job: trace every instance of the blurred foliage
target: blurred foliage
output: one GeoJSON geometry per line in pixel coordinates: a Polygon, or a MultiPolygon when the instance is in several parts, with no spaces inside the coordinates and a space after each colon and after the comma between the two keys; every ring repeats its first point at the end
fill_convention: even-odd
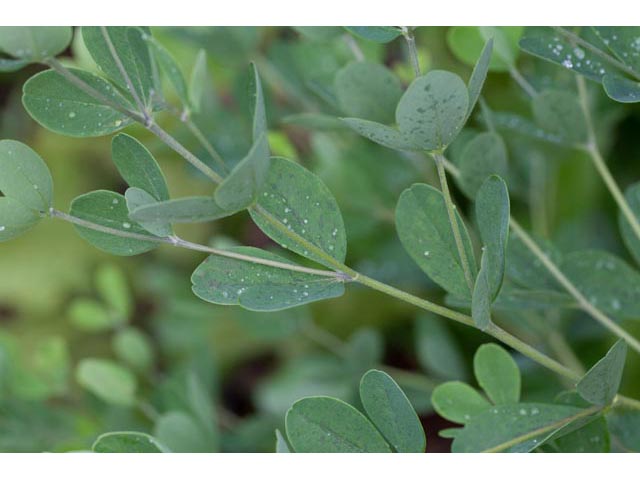
{"type": "MultiPolygon", "coordinates": [[[[124,261],[107,256],[82,241],[68,224],[46,220],[19,241],[0,245],[0,451],[51,451],[88,450],[101,432],[123,430],[147,431],[176,451],[274,451],[274,429],[283,427],[284,413],[296,399],[313,394],[329,395],[357,404],[359,379],[368,368],[386,368],[405,391],[427,427],[429,451],[448,451],[450,441],[434,437],[435,427],[447,424],[434,415],[429,399],[434,386],[445,380],[468,380],[473,351],[488,338],[476,331],[421,314],[409,306],[355,286],[341,298],[276,313],[258,313],[206,304],[191,294],[189,276],[204,255],[167,247],[124,261]],[[112,403],[113,389],[125,389],[127,402],[112,403]]],[[[361,54],[368,61],[385,64],[406,86],[414,77],[402,37],[381,44],[347,34],[287,28],[225,27],[169,28],[152,28],[155,38],[173,55],[184,72],[190,72],[201,48],[208,57],[201,110],[192,117],[221,155],[233,165],[248,151],[251,128],[247,95],[249,62],[255,62],[263,78],[269,121],[269,140],[273,153],[298,161],[321,176],[340,203],[349,237],[348,263],[362,273],[441,302],[443,293],[416,267],[398,243],[392,216],[400,192],[416,181],[438,182],[432,163],[373,144],[321,116],[346,116],[332,86],[340,70],[361,54]]],[[[631,262],[616,228],[616,207],[582,153],[521,135],[499,125],[508,149],[513,212],[517,218],[530,218],[534,233],[552,240],[563,253],[585,247],[604,248],[631,262]]],[[[23,141],[46,158],[56,184],[55,206],[64,210],[73,197],[100,187],[122,193],[125,187],[109,157],[109,138],[82,140],[63,137],[44,130],[28,117],[20,102],[22,83],[41,67],[0,74],[0,137],[23,141]]],[[[498,320],[514,333],[553,355],[566,357],[568,342],[583,365],[591,365],[605,353],[612,337],[582,313],[551,310],[542,315],[535,310],[514,316],[505,311],[498,320]]],[[[598,137],[613,173],[623,189],[638,177],[640,106],[611,102],[599,88],[593,89],[598,137]]],[[[458,60],[451,51],[476,37],[439,27],[426,27],[415,30],[422,70],[446,69],[468,78],[471,66],[458,60]]],[[[213,223],[179,226],[178,233],[191,240],[214,245],[270,246],[270,242],[243,214],[213,223]]],[[[172,196],[199,195],[209,191],[206,182],[156,138],[137,125],[127,128],[153,152],[166,174],[172,196]]],[[[492,110],[531,118],[529,99],[498,63],[489,76],[482,95],[492,110]]],[[[534,57],[519,55],[517,65],[534,87],[575,88],[571,74],[534,57]]],[[[515,356],[523,373],[522,397],[528,401],[555,395],[563,386],[524,357],[515,356]]],[[[209,158],[184,125],[168,113],[160,113],[159,122],[200,157],[209,158]]],[[[66,65],[96,70],[78,34],[62,59],[66,65]]],[[[638,355],[630,354],[622,392],[640,395],[638,355]]],[[[460,160],[468,132],[483,130],[483,119],[475,117],[448,151],[454,164],[460,160]]],[[[464,214],[473,215],[461,190],[454,192],[464,214]]],[[[624,327],[638,336],[640,324],[627,320],[624,327]]]]}

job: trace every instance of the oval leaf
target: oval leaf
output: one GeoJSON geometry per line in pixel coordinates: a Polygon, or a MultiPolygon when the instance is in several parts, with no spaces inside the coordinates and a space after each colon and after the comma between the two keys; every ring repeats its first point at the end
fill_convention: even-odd
{"type": "Polygon", "coordinates": [[[29,60],[34,62],[55,56],[65,50],[71,41],[73,32],[72,27],[58,26],[4,26],[0,28],[0,50],[16,58],[29,60]]]}
{"type": "Polygon", "coordinates": [[[362,377],[360,384],[360,395],[363,406],[369,418],[392,446],[400,453],[424,453],[426,446],[426,440],[423,428],[417,415],[405,394],[389,375],[379,370],[371,370],[362,377]]]}
{"type": "Polygon", "coordinates": [[[471,198],[475,198],[480,187],[489,176],[494,174],[505,176],[508,170],[507,161],[507,149],[501,136],[495,133],[489,132],[484,132],[474,137],[466,144],[458,161],[459,173],[458,182],[461,188],[466,195],[471,198]]]}
{"type": "Polygon", "coordinates": [[[168,451],[165,447],[160,444],[155,438],[147,434],[138,432],[110,432],[99,436],[92,448],[93,452],[98,453],[163,453],[168,451]]]}
{"type": "Polygon", "coordinates": [[[104,401],[115,405],[126,406],[133,406],[137,400],[135,396],[137,385],[135,376],[128,370],[109,360],[94,358],[84,358],[78,365],[76,371],[76,379],[79,384],[92,393],[104,401]]]}
{"type": "Polygon", "coordinates": [[[363,414],[343,401],[329,397],[308,397],[295,402],[287,413],[285,422],[287,435],[293,449],[298,453],[390,453],[390,448],[381,435],[363,414]]]}
{"type": "MultiPolygon", "coordinates": [[[[157,203],[156,199],[144,190],[133,187],[127,189],[125,193],[125,197],[128,211],[130,212],[129,218],[132,218],[131,213],[137,209],[149,205],[154,205],[157,203]]],[[[170,223],[165,219],[159,219],[152,221],[140,221],[140,226],[149,232],[160,237],[166,237],[172,235],[173,232],[170,223]]]]}
{"type": "Polygon", "coordinates": [[[503,404],[518,403],[520,396],[521,380],[519,368],[509,353],[501,347],[495,344],[485,344],[478,348],[474,357],[474,372],[479,384],[485,391],[493,403],[498,405],[503,404]]]}
{"type": "Polygon", "coordinates": [[[489,409],[491,405],[488,400],[484,397],[476,390],[465,383],[457,381],[451,381],[439,385],[433,392],[431,399],[434,408],[439,415],[446,419],[456,423],[465,424],[477,415],[489,409]]]}

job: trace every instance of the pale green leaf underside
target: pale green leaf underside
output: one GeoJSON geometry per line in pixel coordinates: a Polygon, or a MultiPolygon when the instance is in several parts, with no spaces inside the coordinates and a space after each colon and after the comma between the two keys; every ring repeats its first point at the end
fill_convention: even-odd
{"type": "Polygon", "coordinates": [[[390,448],[381,435],[364,415],[351,406],[337,399],[328,397],[309,397],[297,401],[288,411],[286,417],[286,432],[292,447],[298,453],[390,453],[390,448]]]}
{"type": "MultiPolygon", "coordinates": [[[[396,211],[396,224],[399,237],[405,249],[422,270],[434,281],[447,291],[463,298],[471,298],[471,293],[467,285],[457,250],[454,237],[450,226],[442,193],[436,189],[426,184],[416,184],[404,191],[400,197],[396,211]]],[[[471,243],[465,225],[458,214],[457,218],[463,242],[472,269],[472,273],[475,277],[475,262],[471,243]]]]}
{"type": "Polygon", "coordinates": [[[472,317],[475,325],[481,330],[486,330],[491,323],[492,286],[491,285],[491,272],[489,262],[489,256],[487,251],[482,252],[480,269],[475,281],[472,293],[471,308],[472,317]]]}
{"type": "Polygon", "coordinates": [[[92,393],[104,401],[115,405],[124,406],[134,406],[136,399],[135,397],[137,385],[136,377],[128,370],[114,362],[109,360],[94,358],[86,358],[80,361],[76,370],[76,379],[79,384],[92,393]]]}
{"type": "Polygon", "coordinates": [[[154,430],[154,436],[161,444],[166,446],[171,452],[180,453],[210,453],[214,447],[210,445],[204,431],[200,427],[192,416],[182,411],[169,411],[161,416],[157,421],[154,430]]]}
{"type": "MultiPolygon", "coordinates": [[[[280,310],[324,299],[340,296],[344,291],[344,284],[332,277],[326,277],[255,263],[245,260],[214,255],[210,255],[192,274],[192,290],[199,297],[208,302],[225,305],[239,305],[250,310],[265,311],[280,310]]],[[[295,265],[282,257],[266,251],[251,247],[236,247],[227,251],[238,254],[295,265]]]]}
{"type": "MultiPolygon", "coordinates": [[[[46,128],[56,133],[76,137],[93,137],[107,135],[123,128],[133,121],[122,113],[94,98],[77,87],[53,70],[48,70],[31,77],[23,86],[23,103],[28,113],[39,123],[46,128]]],[[[69,69],[72,74],[78,77],[92,88],[119,105],[129,107],[127,100],[108,82],[95,75],[81,70],[69,69]]]]}
{"type": "Polygon", "coordinates": [[[39,222],[41,217],[33,210],[27,207],[13,198],[4,197],[0,197],[0,242],[8,241],[23,234],[39,222]]]}
{"type": "Polygon", "coordinates": [[[476,390],[467,384],[459,381],[451,381],[439,385],[433,392],[431,401],[437,413],[444,418],[456,423],[465,424],[475,416],[489,409],[491,406],[490,402],[476,390]]]}
{"type": "Polygon", "coordinates": [[[374,142],[389,148],[397,150],[418,150],[421,148],[412,141],[407,135],[395,128],[372,121],[355,118],[343,118],[342,120],[354,131],[364,137],[374,142]]]}
{"type": "Polygon", "coordinates": [[[55,56],[65,50],[71,41],[73,33],[72,27],[60,26],[4,26],[0,28],[0,51],[4,52],[19,59],[24,59],[30,61],[37,61],[55,56]]]}
{"type": "MultiPolygon", "coordinates": [[[[126,204],[130,220],[132,217],[131,212],[148,205],[156,205],[157,201],[156,199],[144,190],[135,187],[131,187],[126,190],[125,195],[126,204]]],[[[154,235],[161,237],[166,237],[172,235],[173,231],[170,223],[164,217],[147,221],[139,221],[140,226],[154,235]]]]}
{"type": "Polygon", "coordinates": [[[490,343],[479,347],[474,357],[474,373],[479,384],[484,390],[493,403],[498,405],[503,404],[517,403],[520,398],[521,378],[519,368],[509,353],[503,348],[498,345],[490,343]]]}
{"type": "Polygon", "coordinates": [[[387,374],[378,370],[370,370],[362,377],[360,385],[360,397],[365,410],[369,418],[398,453],[423,453],[426,446],[426,440],[423,428],[415,411],[404,393],[393,379],[387,374]]]}
{"type": "Polygon", "coordinates": [[[188,108],[190,105],[189,93],[185,78],[179,66],[176,61],[166,48],[159,43],[152,36],[147,36],[145,40],[149,43],[151,53],[166,76],[173,88],[184,108],[188,108]]]}
{"type": "Polygon", "coordinates": [[[258,206],[267,212],[279,225],[275,225],[260,212],[250,211],[251,217],[263,232],[282,246],[319,263],[327,265],[326,259],[309,250],[308,245],[289,237],[285,231],[294,233],[329,256],[343,263],[346,256],[347,243],[345,228],[338,204],[329,190],[317,176],[303,167],[286,159],[276,157],[272,158],[268,176],[264,186],[264,190],[259,199],[258,206]]]}
{"type": "Polygon", "coordinates": [[[226,217],[234,213],[222,209],[215,201],[213,197],[199,196],[192,197],[184,197],[146,205],[138,207],[130,212],[130,218],[135,221],[142,222],[148,222],[165,221],[169,223],[192,223],[207,222],[226,217]]]}

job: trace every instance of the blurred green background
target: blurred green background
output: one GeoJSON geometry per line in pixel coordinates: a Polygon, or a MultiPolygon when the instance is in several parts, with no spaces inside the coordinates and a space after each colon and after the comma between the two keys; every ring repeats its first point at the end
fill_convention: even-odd
{"type": "MultiPolygon", "coordinates": [[[[191,294],[189,277],[204,255],[168,247],[132,258],[109,257],[84,242],[69,224],[48,219],[20,239],[0,245],[0,451],[63,451],[88,449],[100,432],[137,429],[168,439],[175,424],[191,425],[193,433],[175,448],[190,451],[274,451],[274,428],[282,428],[285,412],[294,400],[309,394],[333,395],[356,403],[358,380],[365,370],[382,363],[407,392],[427,427],[429,451],[448,451],[450,443],[434,434],[447,423],[432,413],[429,398],[433,386],[445,379],[468,379],[473,351],[488,338],[467,328],[445,322],[378,293],[350,286],[344,297],[282,312],[261,314],[204,303],[191,294]],[[109,359],[133,372],[137,385],[133,406],[119,406],[83,389],[76,380],[78,364],[88,357],[109,359]]],[[[331,89],[337,71],[354,60],[353,40],[368,60],[385,64],[407,85],[414,77],[402,37],[384,45],[342,35],[326,38],[320,30],[273,27],[152,28],[153,34],[171,52],[185,72],[189,72],[200,49],[207,51],[210,82],[203,112],[194,119],[226,160],[239,160],[250,146],[250,118],[246,95],[249,62],[255,62],[264,81],[272,152],[298,161],[321,176],[337,198],[345,219],[349,243],[348,264],[365,274],[442,303],[443,296],[402,250],[393,227],[393,210],[400,192],[418,180],[437,184],[433,164],[377,146],[344,129],[314,127],[294,116],[305,112],[342,116],[331,89]]],[[[533,140],[508,131],[503,134],[509,150],[510,185],[514,215],[541,236],[552,239],[561,251],[602,247],[629,260],[618,233],[614,205],[583,153],[533,140]]],[[[110,159],[110,138],[74,139],[47,132],[28,117],[21,104],[21,85],[39,69],[33,66],[14,73],[0,74],[0,137],[25,141],[46,160],[55,181],[55,207],[66,212],[72,198],[95,188],[123,192],[125,187],[110,159]]],[[[604,354],[612,338],[587,317],[573,312],[531,312],[499,316],[503,326],[556,357],[567,356],[570,343],[579,361],[588,366],[604,354]]],[[[597,126],[605,156],[622,189],[640,177],[639,106],[613,103],[594,87],[597,126]]],[[[245,213],[219,222],[179,227],[178,234],[192,241],[220,245],[244,244],[269,248],[274,245],[255,227],[245,213]]],[[[143,128],[127,128],[155,154],[167,176],[172,197],[209,193],[211,187],[176,155],[143,128]]],[[[467,79],[472,68],[455,58],[447,44],[447,27],[422,27],[415,30],[422,69],[448,69],[467,79]]],[[[506,72],[491,72],[483,96],[492,110],[530,116],[528,99],[506,72]]],[[[571,73],[520,53],[518,67],[535,87],[575,88],[571,73]]],[[[549,398],[562,387],[559,380],[517,356],[524,373],[524,399],[549,398]]],[[[197,154],[207,155],[178,119],[161,113],[158,122],[197,154]]],[[[65,63],[95,70],[78,34],[63,58],[65,63]]],[[[640,395],[638,356],[630,353],[622,392],[640,395]]],[[[456,190],[457,202],[468,212],[465,197],[456,190]]],[[[484,128],[473,116],[469,130],[484,128]]],[[[640,336],[637,322],[624,326],[640,336]]]]}

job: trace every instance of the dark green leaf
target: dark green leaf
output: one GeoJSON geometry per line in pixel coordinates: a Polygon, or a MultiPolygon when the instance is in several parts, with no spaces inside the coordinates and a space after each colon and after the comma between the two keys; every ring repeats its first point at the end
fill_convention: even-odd
{"type": "Polygon", "coordinates": [[[587,126],[582,109],[576,96],[572,93],[565,91],[545,91],[536,96],[532,101],[533,114],[537,124],[545,130],[565,140],[566,142],[576,144],[584,144],[587,140],[587,126]]]}
{"type": "Polygon", "coordinates": [[[586,297],[594,305],[605,312],[620,318],[628,318],[635,319],[640,318],[640,305],[638,301],[638,292],[640,292],[640,274],[621,259],[605,251],[588,250],[570,253],[566,256],[562,266],[563,272],[586,297]]]}
{"type": "Polygon", "coordinates": [[[152,53],[160,67],[168,79],[184,108],[190,108],[190,101],[188,88],[183,74],[179,66],[176,61],[166,48],[164,47],[151,36],[147,36],[145,39],[149,45],[152,53]]]}
{"type": "Polygon", "coordinates": [[[377,63],[365,62],[351,63],[339,70],[335,77],[334,88],[338,102],[343,112],[349,116],[361,118],[385,124],[394,122],[395,109],[402,94],[402,88],[399,80],[392,72],[385,67],[377,63]]]}
{"type": "MultiPolygon", "coordinates": [[[[39,123],[46,128],[57,133],[74,137],[91,137],[107,135],[122,129],[132,122],[130,118],[119,111],[86,93],[53,70],[48,70],[31,77],[23,86],[23,104],[28,113],[39,123]]],[[[103,96],[119,105],[129,108],[128,102],[111,84],[97,76],[81,70],[69,69],[70,72],[103,96]]]]}
{"type": "Polygon", "coordinates": [[[433,151],[442,150],[452,142],[463,126],[466,118],[469,104],[469,97],[467,89],[460,77],[447,71],[433,70],[413,81],[400,100],[397,107],[396,118],[400,131],[413,143],[425,150],[433,151]]]}
{"type": "Polygon", "coordinates": [[[76,371],[76,379],[79,384],[92,393],[104,401],[115,405],[126,406],[133,406],[137,400],[135,396],[137,385],[136,378],[130,371],[115,363],[109,360],[94,358],[84,358],[78,365],[76,371]]]}
{"type": "Polygon", "coordinates": [[[0,28],[0,50],[14,57],[36,62],[51,57],[53,57],[65,50],[71,41],[73,32],[72,27],[58,26],[4,26],[0,28]]]}
{"type": "Polygon", "coordinates": [[[169,200],[169,193],[164,176],[157,162],[149,150],[135,138],[122,133],[115,136],[112,141],[112,158],[119,172],[125,181],[132,187],[136,187],[145,191],[158,201],[169,200]]]}
{"type": "Polygon", "coordinates": [[[344,28],[351,33],[366,40],[369,40],[378,43],[386,43],[390,42],[402,34],[400,28],[392,26],[349,26],[344,28]]]}
{"type": "MultiPolygon", "coordinates": [[[[471,298],[471,293],[467,285],[448,217],[444,200],[441,192],[427,184],[416,184],[404,191],[400,197],[396,211],[396,225],[399,237],[404,247],[413,259],[429,277],[447,291],[463,298],[471,298]]],[[[465,226],[458,214],[458,223],[467,255],[475,277],[475,262],[471,243],[465,226]]]]}
{"type": "MultiPolygon", "coordinates": [[[[126,189],[125,196],[127,208],[130,213],[129,217],[133,219],[131,213],[146,206],[157,204],[157,200],[151,195],[144,190],[134,187],[126,189]]],[[[166,237],[172,235],[173,232],[170,223],[165,219],[157,219],[159,220],[147,221],[143,220],[139,222],[141,227],[153,234],[160,237],[166,237]]]]}
{"type": "Polygon", "coordinates": [[[593,404],[598,405],[606,405],[611,403],[617,394],[620,384],[626,358],[627,346],[623,340],[618,340],[611,348],[604,357],[595,364],[583,377],[577,384],[577,390],[581,397],[593,404]]]}
{"type": "Polygon", "coordinates": [[[621,103],[635,103],[640,102],[640,82],[628,79],[618,75],[612,74],[608,74],[603,77],[603,86],[605,91],[610,98],[621,103]]]}
{"type": "Polygon", "coordinates": [[[310,251],[307,242],[323,251],[327,255],[341,262],[345,260],[347,245],[345,228],[338,204],[329,190],[316,175],[297,164],[282,158],[272,158],[268,176],[258,204],[261,211],[250,210],[251,217],[263,232],[284,247],[322,264],[328,265],[326,259],[310,251]],[[305,242],[290,238],[285,232],[292,232],[302,238],[305,242]]]}
{"type": "Polygon", "coordinates": [[[296,452],[301,453],[388,453],[391,449],[380,434],[364,415],[351,406],[337,399],[329,397],[309,397],[297,401],[288,411],[286,417],[286,432],[291,445],[296,452]]]}
{"type": "Polygon", "coordinates": [[[40,221],[41,217],[35,212],[12,198],[0,197],[0,242],[7,241],[12,239],[21,235],[30,229],[40,221]]]}
{"type": "Polygon", "coordinates": [[[469,118],[481,94],[489,68],[493,50],[494,40],[490,37],[486,42],[479,56],[467,85],[469,97],[469,103],[466,118],[469,118]]]}
{"type": "Polygon", "coordinates": [[[251,262],[241,258],[255,258],[292,265],[293,263],[272,253],[252,247],[236,247],[226,251],[240,258],[230,258],[216,255],[209,256],[194,272],[192,276],[193,291],[199,297],[208,302],[226,305],[240,305],[250,310],[268,311],[285,309],[323,299],[336,297],[343,294],[345,285],[334,277],[325,277],[251,262]]]}
{"type": "MultiPolygon", "coordinates": [[[[16,201],[35,212],[48,213],[53,197],[53,182],[48,167],[39,155],[25,144],[12,140],[0,140],[0,190],[5,197],[16,201]]],[[[25,213],[16,212],[14,220],[26,220],[25,213]]]]}
{"type": "Polygon", "coordinates": [[[165,447],[160,444],[155,438],[147,434],[138,432],[110,432],[102,435],[96,440],[92,448],[95,453],[164,453],[168,451],[165,447]]]}
{"type": "Polygon", "coordinates": [[[462,424],[466,423],[479,414],[488,410],[491,406],[488,400],[477,391],[465,383],[457,381],[451,381],[439,385],[433,392],[431,399],[434,408],[439,415],[450,421],[462,424]]]}
{"type": "MultiPolygon", "coordinates": [[[[509,239],[507,247],[507,253],[506,272],[508,277],[516,283],[525,288],[542,290],[551,289],[557,286],[557,282],[540,261],[522,241],[519,236],[515,235],[509,239]]],[[[549,259],[556,265],[560,265],[562,261],[562,256],[552,243],[545,239],[532,234],[533,238],[536,243],[549,259]]]]}
{"type": "Polygon", "coordinates": [[[107,27],[85,26],[82,30],[82,35],[85,45],[99,68],[124,91],[130,94],[128,84],[118,64],[121,64],[138,96],[146,107],[151,107],[154,88],[154,78],[149,48],[145,38],[148,33],[133,27],[119,26],[107,27]],[[118,60],[114,56],[113,50],[118,60]]]}
{"type": "Polygon", "coordinates": [[[540,446],[550,433],[571,422],[582,409],[571,406],[531,403],[498,405],[473,417],[455,437],[452,448],[454,453],[465,453],[489,451],[500,451],[518,453],[528,452],[540,446]]]}
{"type": "Polygon", "coordinates": [[[608,423],[611,433],[615,438],[626,450],[634,452],[640,452],[640,411],[633,409],[627,409],[615,408],[607,417],[608,423]]]}
{"type": "Polygon", "coordinates": [[[508,352],[498,345],[490,343],[479,347],[474,357],[474,372],[479,384],[485,391],[495,405],[517,403],[520,397],[520,393],[521,381],[519,368],[508,352]]]}
{"type": "Polygon", "coordinates": [[[125,256],[136,255],[153,249],[159,244],[144,238],[154,238],[139,225],[130,220],[125,197],[113,192],[101,190],[82,195],[73,200],[71,207],[71,215],[85,221],[107,228],[114,233],[99,231],[78,225],[74,225],[80,236],[97,248],[111,254],[125,256]],[[135,236],[133,238],[118,236],[118,233],[135,236]]]}
{"type": "Polygon", "coordinates": [[[627,65],[636,72],[640,73],[640,39],[640,27],[636,26],[596,26],[591,27],[606,46],[620,61],[627,65]]]}
{"type": "Polygon", "coordinates": [[[472,294],[471,311],[474,323],[480,330],[484,331],[490,326],[491,322],[492,286],[490,260],[486,250],[482,252],[480,269],[475,281],[472,294]]]}
{"type": "Polygon", "coordinates": [[[360,385],[360,397],[365,410],[369,418],[398,453],[424,453],[426,446],[426,440],[423,428],[417,415],[406,396],[394,380],[387,374],[378,370],[371,370],[362,377],[360,385]]]}

